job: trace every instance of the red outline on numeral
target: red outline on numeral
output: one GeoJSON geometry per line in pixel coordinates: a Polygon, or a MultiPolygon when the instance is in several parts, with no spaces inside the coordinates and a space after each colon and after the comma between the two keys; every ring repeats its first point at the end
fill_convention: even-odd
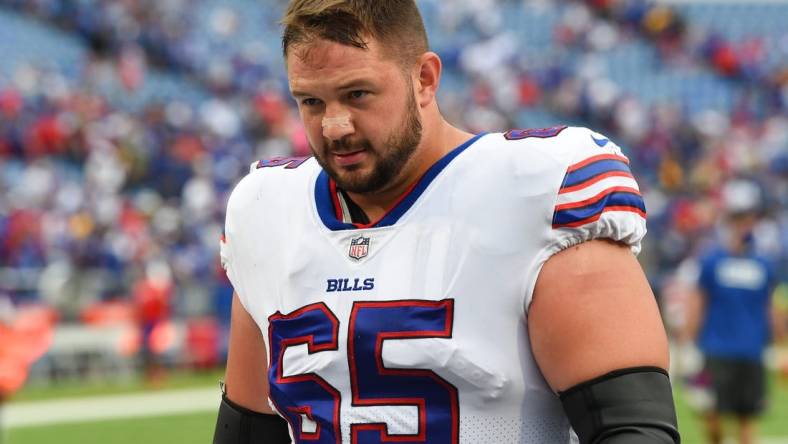
{"type": "Polygon", "coordinates": [[[269,168],[275,168],[284,166],[285,169],[296,169],[311,158],[313,156],[278,156],[272,158],[259,160],[256,166],[256,169],[269,168]]]}
{"type": "Polygon", "coordinates": [[[307,406],[301,407],[292,407],[288,408],[288,411],[293,412],[299,414],[299,428],[298,426],[299,434],[299,440],[318,440],[320,437],[321,425],[316,421],[312,415],[312,411],[311,407],[307,406]],[[305,415],[307,418],[316,423],[316,428],[315,432],[311,433],[307,433],[303,431],[303,420],[300,415],[305,415]]]}
{"type": "MultiPolygon", "coordinates": [[[[315,373],[309,373],[283,377],[283,356],[287,347],[306,343],[308,347],[308,353],[312,354],[317,352],[338,349],[338,336],[339,322],[337,318],[325,304],[321,302],[303,307],[289,314],[285,315],[278,311],[269,317],[269,344],[273,343],[273,321],[284,319],[291,319],[300,317],[303,313],[317,309],[323,311],[332,323],[332,341],[321,345],[314,345],[314,335],[309,335],[286,339],[280,342],[280,353],[275,362],[273,356],[273,347],[271,347],[269,361],[277,363],[276,384],[286,384],[296,382],[312,381],[317,383],[333,396],[335,401],[334,416],[333,420],[334,436],[341,442],[340,415],[341,393],[315,373]]],[[[316,421],[317,427],[315,433],[304,433],[299,419],[299,428],[290,422],[291,430],[299,432],[299,440],[313,441],[320,439],[321,425],[316,421]]],[[[309,405],[301,407],[290,407],[289,411],[306,414],[309,419],[314,421],[309,405]]],[[[276,402],[271,398],[278,411],[282,411],[276,402]]]]}
{"type": "Polygon", "coordinates": [[[445,387],[451,395],[452,443],[458,443],[459,415],[459,405],[457,389],[431,370],[423,369],[410,370],[396,369],[388,369],[383,365],[382,356],[382,346],[384,341],[390,339],[427,338],[438,337],[451,338],[453,323],[453,298],[440,301],[408,300],[377,302],[356,301],[351,312],[348,330],[348,348],[347,353],[351,379],[352,406],[417,405],[419,414],[419,431],[417,435],[387,435],[387,423],[375,423],[351,424],[351,444],[358,444],[358,432],[365,430],[378,430],[382,442],[426,441],[426,411],[424,398],[405,398],[359,399],[357,385],[357,374],[354,351],[355,324],[358,308],[363,307],[419,306],[432,307],[445,306],[447,311],[446,318],[446,324],[443,330],[436,331],[398,332],[378,333],[376,342],[375,353],[379,375],[398,375],[428,377],[445,387]]]}
{"type": "Polygon", "coordinates": [[[524,140],[530,138],[535,138],[544,139],[556,137],[563,131],[569,127],[565,125],[541,128],[519,129],[512,129],[506,132],[504,136],[507,140],[512,141],[524,140]]]}

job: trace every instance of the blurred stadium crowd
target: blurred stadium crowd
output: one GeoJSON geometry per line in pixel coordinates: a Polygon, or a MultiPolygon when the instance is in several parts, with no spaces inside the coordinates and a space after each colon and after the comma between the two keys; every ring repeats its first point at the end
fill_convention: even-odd
{"type": "MultiPolygon", "coordinates": [[[[285,0],[0,0],[0,93],[0,295],[18,307],[34,302],[54,307],[59,322],[145,319],[149,322],[173,318],[189,324],[185,333],[195,345],[216,349],[197,360],[208,366],[221,358],[222,335],[229,320],[230,287],[219,266],[217,253],[226,199],[251,162],[259,158],[308,154],[308,146],[292,101],[288,97],[276,25],[285,0]]],[[[432,45],[446,63],[441,105],[451,119],[474,132],[568,124],[589,126],[614,138],[630,158],[647,202],[650,235],[640,258],[657,293],[679,263],[701,251],[716,233],[723,184],[735,178],[748,178],[762,189],[762,217],[754,239],[761,250],[780,261],[783,281],[788,279],[788,112],[788,6],[767,2],[711,3],[598,0],[420,0],[432,45]]]]}

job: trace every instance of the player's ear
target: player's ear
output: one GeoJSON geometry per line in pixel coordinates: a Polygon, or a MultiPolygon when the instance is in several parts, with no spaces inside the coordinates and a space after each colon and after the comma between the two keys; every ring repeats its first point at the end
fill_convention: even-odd
{"type": "Polygon", "coordinates": [[[420,107],[426,107],[435,100],[435,96],[439,86],[442,69],[442,63],[439,57],[436,53],[429,51],[421,55],[417,64],[416,80],[415,84],[416,88],[416,97],[420,107]]]}

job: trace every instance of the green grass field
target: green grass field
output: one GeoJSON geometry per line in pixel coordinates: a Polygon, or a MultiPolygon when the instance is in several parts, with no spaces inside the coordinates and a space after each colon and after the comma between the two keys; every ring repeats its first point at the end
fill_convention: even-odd
{"type": "Polygon", "coordinates": [[[45,427],[15,428],[7,432],[7,444],[47,444],[51,443],[64,444],[161,444],[211,443],[216,416],[214,412],[206,412],[177,416],[133,419],[58,425],[45,427]]]}
{"type": "MultiPolygon", "coordinates": [[[[29,386],[14,395],[13,400],[22,402],[77,397],[114,395],[140,392],[151,389],[141,376],[128,381],[114,382],[102,381],[86,384],[77,384],[69,383],[50,387],[38,386],[29,386]]],[[[218,388],[218,381],[222,379],[223,370],[210,370],[212,371],[195,372],[177,371],[171,372],[163,383],[161,388],[170,389],[190,388],[210,386],[218,388]]]]}
{"type": "MultiPolygon", "coordinates": [[[[212,436],[216,412],[202,412],[191,414],[163,417],[125,419],[57,425],[42,427],[26,427],[7,430],[2,444],[89,444],[96,443],[127,444],[141,444],[209,443],[212,436]]],[[[761,437],[770,438],[764,442],[771,443],[788,442],[788,380],[772,382],[771,407],[760,423],[761,437]]],[[[703,444],[702,431],[698,421],[685,402],[679,390],[676,394],[680,428],[684,444],[703,444]]],[[[179,388],[205,385],[207,379],[216,381],[216,375],[191,376],[183,375],[171,379],[168,384],[179,388]]],[[[86,395],[94,395],[93,390],[72,388],[50,391],[55,397],[86,395]]],[[[31,390],[20,394],[20,399],[30,400],[45,399],[44,393],[35,390],[31,390]]],[[[139,389],[139,385],[115,389],[114,393],[126,393],[139,389]]]]}
{"type": "MultiPolygon", "coordinates": [[[[771,381],[770,406],[759,422],[760,437],[772,439],[766,442],[783,443],[788,444],[788,379],[779,380],[775,378],[771,381]]],[[[679,388],[676,392],[676,402],[679,421],[679,426],[682,436],[682,442],[686,444],[699,444],[704,443],[702,424],[686,403],[679,388]]],[[[734,432],[733,424],[725,424],[730,433],[734,432]]]]}

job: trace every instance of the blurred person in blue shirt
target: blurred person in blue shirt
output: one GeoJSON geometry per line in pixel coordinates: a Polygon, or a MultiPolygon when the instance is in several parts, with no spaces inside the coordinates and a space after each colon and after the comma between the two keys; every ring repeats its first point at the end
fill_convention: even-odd
{"type": "Polygon", "coordinates": [[[772,301],[772,295],[777,283],[776,266],[771,259],[757,252],[753,244],[753,230],[758,222],[763,199],[760,188],[750,181],[732,180],[724,186],[722,196],[724,215],[723,229],[719,244],[700,258],[696,292],[689,305],[688,327],[705,359],[705,370],[710,378],[713,402],[705,416],[708,441],[715,444],[723,442],[721,415],[734,415],[739,427],[739,443],[746,444],[755,442],[755,419],[766,407],[766,371],[763,360],[764,351],[775,335],[781,335],[772,301]]]}

